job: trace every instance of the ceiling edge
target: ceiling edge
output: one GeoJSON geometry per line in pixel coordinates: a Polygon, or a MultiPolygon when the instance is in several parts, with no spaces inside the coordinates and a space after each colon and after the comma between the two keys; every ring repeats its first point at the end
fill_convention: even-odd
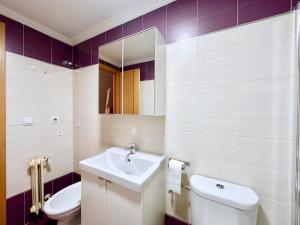
{"type": "Polygon", "coordinates": [[[132,8],[128,10],[122,12],[116,16],[114,16],[91,28],[73,37],[72,40],[73,44],[75,45],[95,36],[106,31],[131,20],[159,8],[172,2],[176,0],[152,0],[150,1],[144,1],[132,8]]]}
{"type": "Polygon", "coordinates": [[[74,45],[73,44],[72,40],[45,26],[38,23],[11,10],[1,5],[0,6],[0,14],[1,14],[7,17],[23,24],[34,29],[46,34],[51,37],[61,41],[70,45],[74,45]]]}

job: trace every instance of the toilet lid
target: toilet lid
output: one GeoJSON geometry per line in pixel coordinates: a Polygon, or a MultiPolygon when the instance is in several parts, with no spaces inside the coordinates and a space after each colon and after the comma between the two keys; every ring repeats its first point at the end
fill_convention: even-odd
{"type": "Polygon", "coordinates": [[[213,201],[239,209],[244,210],[255,210],[258,206],[258,197],[255,192],[251,189],[247,187],[242,186],[218,180],[197,175],[193,175],[190,179],[190,183],[192,191],[198,195],[213,201]]]}
{"type": "Polygon", "coordinates": [[[81,182],[78,182],[63,189],[55,194],[47,201],[46,202],[44,206],[44,212],[49,215],[58,215],[66,213],[71,211],[76,208],[80,207],[81,195],[81,182]]]}

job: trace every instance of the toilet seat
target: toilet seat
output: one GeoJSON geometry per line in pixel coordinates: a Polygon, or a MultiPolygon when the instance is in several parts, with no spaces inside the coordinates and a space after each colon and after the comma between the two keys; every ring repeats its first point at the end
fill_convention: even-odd
{"type": "Polygon", "coordinates": [[[81,182],[80,182],[73,184],[63,189],[55,194],[47,201],[46,202],[44,206],[44,212],[50,217],[56,217],[62,215],[69,216],[76,212],[80,209],[81,193],[81,182]]]}

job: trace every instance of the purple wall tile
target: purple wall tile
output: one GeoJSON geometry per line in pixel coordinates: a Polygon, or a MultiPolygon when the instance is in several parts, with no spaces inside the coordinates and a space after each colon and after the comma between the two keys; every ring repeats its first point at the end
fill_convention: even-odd
{"type": "MultiPolygon", "coordinates": [[[[37,215],[33,214],[30,213],[30,209],[32,205],[32,191],[30,190],[25,192],[25,209],[24,213],[25,217],[25,223],[28,223],[29,221],[38,220],[37,215]]],[[[44,195],[51,194],[52,194],[52,181],[50,181],[44,184],[44,195]]]]}
{"type": "Polygon", "coordinates": [[[25,223],[28,223],[34,216],[35,218],[35,215],[30,213],[30,209],[32,205],[32,192],[31,190],[26,192],[25,193],[25,206],[24,211],[25,219],[25,223]]]}
{"type": "Polygon", "coordinates": [[[58,65],[59,66],[63,66],[63,61],[67,61],[72,62],[72,46],[71,46],[60,41],[55,39],[52,39],[52,64],[58,65]]]}
{"type": "Polygon", "coordinates": [[[8,199],[7,200],[7,225],[23,225],[24,223],[24,207],[25,209],[24,202],[25,200],[24,193],[21,193],[21,194],[14,196],[8,199]]]}
{"type": "Polygon", "coordinates": [[[54,194],[66,187],[72,184],[72,173],[68,173],[70,174],[67,174],[54,180],[53,181],[53,194],[54,194]]]}
{"type": "Polygon", "coordinates": [[[112,41],[122,38],[123,34],[123,26],[121,25],[119,26],[118,26],[106,32],[106,43],[112,42],[112,41]]]}
{"type": "Polygon", "coordinates": [[[238,20],[239,24],[241,24],[253,21],[267,17],[275,15],[289,11],[291,7],[291,1],[289,0],[239,0],[238,5],[238,20]]]}
{"type": "MultiPolygon", "coordinates": [[[[24,223],[28,223],[33,225],[56,224],[56,222],[48,219],[44,214],[36,215],[30,213],[30,208],[32,205],[32,194],[31,190],[25,192],[7,199],[7,225],[23,225],[24,223]]],[[[75,183],[81,180],[81,178],[79,174],[71,172],[71,173],[67,174],[52,181],[50,181],[44,184],[44,191],[45,195],[50,194],[54,194],[52,189],[54,185],[55,193],[65,187],[70,185],[74,182],[75,183]]]]}
{"type": "Polygon", "coordinates": [[[74,59],[74,64],[75,68],[79,68],[87,66],[90,66],[92,63],[91,57],[92,58],[91,54],[92,48],[92,39],[88,39],[88,40],[81,43],[75,46],[73,50],[74,52],[73,61],[74,59]]]}
{"type": "Polygon", "coordinates": [[[197,0],[179,0],[167,5],[167,42],[169,43],[178,41],[183,39],[192,37],[197,36],[198,29],[197,20],[197,0]]]}
{"type": "Polygon", "coordinates": [[[202,0],[198,0],[198,25],[199,27],[198,34],[203,34],[231,27],[237,25],[237,1],[235,0],[224,0],[220,1],[202,0]]]}
{"type": "Polygon", "coordinates": [[[125,37],[138,32],[142,30],[143,28],[143,18],[141,17],[139,17],[135,19],[128,22],[124,24],[123,25],[123,37],[125,37]]]}
{"type": "Polygon", "coordinates": [[[24,55],[28,57],[34,58],[45,62],[51,63],[51,38],[48,36],[27,26],[24,26],[24,55]]]}
{"type": "Polygon", "coordinates": [[[167,28],[166,15],[167,10],[166,9],[167,7],[165,6],[158,9],[148,13],[143,16],[143,29],[146,29],[154,26],[158,28],[164,37],[166,38],[166,32],[167,28]]]}
{"type": "Polygon", "coordinates": [[[132,65],[132,69],[139,68],[140,70],[140,79],[141,81],[146,80],[147,80],[147,70],[146,63],[138,63],[140,64],[132,65]]]}
{"type": "Polygon", "coordinates": [[[297,3],[300,1],[298,0],[292,0],[292,9],[296,9],[297,5],[297,3]]]}
{"type": "Polygon", "coordinates": [[[23,24],[20,23],[10,19],[4,16],[0,15],[0,21],[4,23],[5,23],[6,31],[6,50],[17,54],[23,55],[23,24]]]}
{"type": "Polygon", "coordinates": [[[44,184],[44,193],[45,195],[50,194],[52,195],[53,193],[53,182],[51,181],[47,182],[44,184]]]}
{"type": "Polygon", "coordinates": [[[102,34],[96,36],[92,38],[92,62],[93,66],[94,64],[98,64],[99,52],[99,46],[104,45],[106,42],[106,33],[102,33],[102,34]]]}
{"type": "Polygon", "coordinates": [[[174,217],[166,214],[165,217],[165,225],[191,225],[174,217]]]}
{"type": "Polygon", "coordinates": [[[71,174],[73,175],[72,180],[73,178],[72,182],[74,183],[78,183],[77,182],[81,181],[81,175],[76,173],[71,174]]]}
{"type": "Polygon", "coordinates": [[[155,61],[150,61],[146,63],[147,71],[147,80],[154,80],[155,76],[155,61]]]}

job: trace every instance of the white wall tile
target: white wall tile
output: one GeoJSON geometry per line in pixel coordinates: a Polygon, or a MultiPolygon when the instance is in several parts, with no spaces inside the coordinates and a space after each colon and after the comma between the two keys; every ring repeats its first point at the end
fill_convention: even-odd
{"type": "Polygon", "coordinates": [[[197,130],[204,132],[219,133],[237,135],[237,96],[238,92],[236,83],[227,83],[210,84],[206,85],[197,85],[197,95],[196,99],[195,104],[197,108],[197,117],[195,118],[197,122],[197,130]]]}
{"type": "MultiPolygon", "coordinates": [[[[247,186],[255,190],[259,197],[261,202],[259,210],[258,225],[291,225],[291,212],[294,196],[294,183],[293,179],[295,168],[295,119],[297,78],[294,71],[294,14],[283,15],[219,32],[198,37],[198,53],[196,67],[196,84],[194,72],[194,58],[197,54],[191,50],[195,39],[185,41],[168,46],[167,65],[167,99],[165,144],[167,155],[190,162],[191,166],[184,171],[185,183],[187,176],[198,174],[247,186]],[[185,47],[187,54],[180,53],[185,47]],[[181,60],[177,55],[186,58],[181,60]]],[[[190,222],[190,199],[185,191],[181,196],[167,195],[166,209],[167,213],[190,222]]]]}
{"type": "Polygon", "coordinates": [[[283,203],[265,198],[261,197],[263,198],[260,198],[260,204],[258,212],[258,216],[257,225],[289,225],[293,224],[291,212],[291,206],[288,204],[283,203]]]}
{"type": "Polygon", "coordinates": [[[294,55],[294,41],[295,37],[294,30],[294,17],[293,13],[288,15],[280,16],[243,26],[242,26],[237,29],[238,37],[238,74],[239,80],[251,80],[273,78],[294,76],[292,63],[294,55]]]}
{"type": "Polygon", "coordinates": [[[227,81],[231,82],[237,79],[237,40],[237,29],[230,29],[222,32],[218,32],[211,34],[200,36],[198,39],[198,48],[199,54],[197,66],[198,70],[197,76],[197,80],[198,84],[212,83],[217,82],[223,82],[227,81]]]}
{"type": "Polygon", "coordinates": [[[49,163],[49,169],[45,174],[45,180],[48,181],[72,171],[73,169],[73,79],[71,70],[66,69],[11,53],[6,53],[7,93],[7,198],[30,189],[30,175],[28,169],[28,163],[33,157],[49,156],[51,159],[49,163]],[[33,117],[33,126],[22,126],[24,116],[33,117]],[[51,116],[59,116],[60,120],[59,124],[51,124],[51,116]],[[63,131],[62,137],[57,135],[57,131],[63,131]]]}
{"type": "Polygon", "coordinates": [[[197,69],[197,65],[198,47],[197,49],[198,40],[195,38],[189,40],[176,43],[171,45],[167,47],[167,59],[166,65],[167,63],[166,70],[167,70],[166,85],[168,87],[173,87],[180,86],[191,85],[195,84],[196,80],[197,69]]]}
{"type": "Polygon", "coordinates": [[[294,103],[294,78],[285,78],[281,79],[263,80],[257,81],[243,82],[239,84],[238,117],[238,134],[241,136],[266,138],[292,140],[296,139],[293,133],[294,122],[295,123],[294,117],[295,113],[294,112],[295,108],[294,103]]]}
{"type": "Polygon", "coordinates": [[[197,113],[196,90],[196,85],[190,85],[186,86],[167,88],[166,94],[167,98],[166,107],[166,129],[178,130],[191,131],[195,131],[197,127],[197,121],[195,120],[197,117],[197,113]]]}

